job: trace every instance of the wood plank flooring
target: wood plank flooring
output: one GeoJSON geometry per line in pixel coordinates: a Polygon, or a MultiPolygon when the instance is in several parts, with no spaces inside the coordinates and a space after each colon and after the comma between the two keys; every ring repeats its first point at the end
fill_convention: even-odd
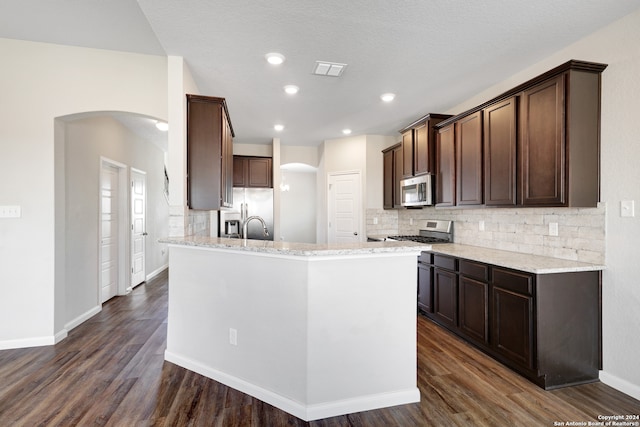
{"type": "Polygon", "coordinates": [[[167,294],[167,272],[136,288],[129,296],[115,298],[104,304],[102,312],[70,332],[68,337],[56,346],[0,351],[0,426],[234,426],[553,426],[555,422],[595,422],[598,415],[640,414],[640,402],[601,383],[597,383],[551,391],[544,391],[422,317],[418,317],[418,384],[422,397],[419,403],[347,415],[307,423],[267,404],[214,381],[164,361],[163,354],[166,342],[167,294]]]}

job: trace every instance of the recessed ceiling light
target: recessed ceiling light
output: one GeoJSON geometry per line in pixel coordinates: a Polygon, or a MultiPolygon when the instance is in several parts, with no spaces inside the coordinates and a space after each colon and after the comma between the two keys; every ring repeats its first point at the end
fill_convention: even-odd
{"type": "Polygon", "coordinates": [[[282,131],[284,129],[284,125],[280,124],[276,124],[275,126],[274,124],[274,129],[277,131],[282,131]]]}
{"type": "Polygon", "coordinates": [[[351,132],[351,129],[343,129],[342,132],[343,134],[347,135],[351,134],[352,130],[351,132]]]}
{"type": "Polygon", "coordinates": [[[382,101],[386,102],[390,102],[394,100],[395,96],[395,94],[391,93],[385,93],[380,96],[380,97],[382,101]]]}
{"type": "Polygon", "coordinates": [[[285,60],[285,58],[283,54],[272,52],[274,53],[269,53],[265,55],[266,60],[271,64],[274,65],[278,65],[282,64],[285,60]]]}
{"type": "Polygon", "coordinates": [[[284,87],[284,91],[288,94],[294,94],[298,93],[299,89],[299,87],[294,85],[287,85],[285,86],[284,87]]]}
{"type": "Polygon", "coordinates": [[[169,125],[168,127],[168,123],[159,121],[154,125],[161,131],[168,131],[169,125]]]}

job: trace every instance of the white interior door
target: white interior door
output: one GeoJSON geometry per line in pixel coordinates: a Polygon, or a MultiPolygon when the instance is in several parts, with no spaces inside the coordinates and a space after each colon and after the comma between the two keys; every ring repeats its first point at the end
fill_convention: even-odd
{"type": "Polygon", "coordinates": [[[146,280],[146,276],[145,261],[146,257],[145,250],[146,244],[145,240],[146,232],[146,173],[132,168],[131,172],[131,269],[132,274],[131,281],[131,286],[135,287],[146,280]]]}
{"type": "Polygon", "coordinates": [[[101,171],[100,189],[101,197],[101,240],[100,255],[101,293],[100,302],[103,303],[116,295],[118,290],[119,268],[119,255],[118,251],[119,245],[119,231],[118,227],[119,221],[118,215],[119,209],[119,168],[103,163],[101,171]]]}
{"type": "Polygon", "coordinates": [[[359,172],[348,172],[350,173],[329,174],[328,181],[328,217],[329,221],[328,228],[328,243],[343,243],[358,242],[362,241],[362,234],[361,206],[362,202],[361,189],[361,178],[359,172]]]}

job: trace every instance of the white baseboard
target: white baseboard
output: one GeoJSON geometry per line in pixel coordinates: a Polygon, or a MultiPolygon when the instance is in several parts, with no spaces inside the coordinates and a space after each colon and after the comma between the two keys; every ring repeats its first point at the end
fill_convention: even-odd
{"type": "Polygon", "coordinates": [[[634,384],[615,376],[604,371],[600,371],[599,375],[600,381],[611,387],[616,389],[636,399],[640,400],[640,385],[634,384]]]}
{"type": "Polygon", "coordinates": [[[168,268],[168,264],[166,264],[164,265],[150,273],[146,276],[146,281],[148,281],[159,275],[161,273],[168,268]]]}
{"type": "Polygon", "coordinates": [[[65,325],[65,330],[69,331],[81,324],[95,315],[99,313],[102,309],[101,305],[97,305],[74,319],[70,321],[65,325]]]}
{"type": "Polygon", "coordinates": [[[0,341],[0,350],[16,349],[21,348],[36,347],[54,345],[55,343],[55,336],[45,336],[43,337],[37,337],[20,339],[0,341]]]}
{"type": "Polygon", "coordinates": [[[209,367],[165,349],[165,360],[205,376],[247,394],[276,407],[305,421],[309,421],[363,411],[376,409],[404,404],[419,402],[421,397],[418,388],[365,396],[314,405],[308,405],[288,398],[233,376],[209,367]]]}
{"type": "Polygon", "coordinates": [[[68,329],[65,328],[54,335],[54,344],[56,344],[65,339],[68,335],[68,329]]]}

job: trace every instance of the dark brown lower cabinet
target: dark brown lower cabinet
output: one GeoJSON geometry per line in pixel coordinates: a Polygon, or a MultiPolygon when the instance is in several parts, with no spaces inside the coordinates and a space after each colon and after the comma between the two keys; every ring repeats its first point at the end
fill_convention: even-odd
{"type": "Polygon", "coordinates": [[[458,305],[457,302],[458,278],[455,272],[450,271],[439,268],[434,268],[434,314],[441,322],[453,327],[457,326],[458,305]]]}
{"type": "Polygon", "coordinates": [[[543,388],[548,389],[597,381],[602,364],[601,291],[601,271],[588,271],[545,274],[534,274],[441,254],[425,252],[419,259],[418,277],[419,297],[422,301],[425,284],[432,285],[433,299],[432,310],[426,309],[429,304],[419,303],[418,307],[425,315],[543,388]]]}
{"type": "Polygon", "coordinates": [[[418,309],[429,313],[433,313],[433,277],[432,254],[425,253],[419,257],[418,262],[418,309]]]}
{"type": "Polygon", "coordinates": [[[533,356],[532,352],[533,344],[533,297],[520,294],[493,286],[493,332],[492,347],[503,356],[527,369],[533,369],[533,356]]]}
{"type": "Polygon", "coordinates": [[[463,276],[459,276],[459,326],[460,332],[466,335],[473,340],[483,343],[488,343],[489,338],[488,329],[488,294],[489,284],[463,276]]]}

